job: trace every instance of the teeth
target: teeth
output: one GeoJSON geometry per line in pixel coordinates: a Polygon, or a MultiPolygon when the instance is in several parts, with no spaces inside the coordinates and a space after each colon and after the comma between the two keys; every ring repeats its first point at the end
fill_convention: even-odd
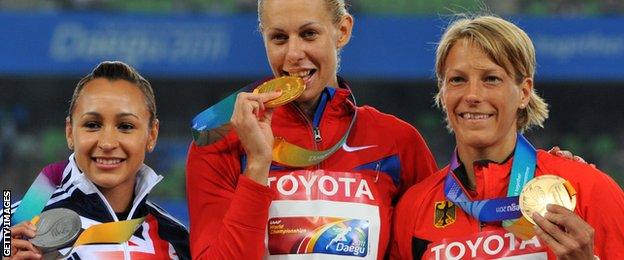
{"type": "Polygon", "coordinates": [[[472,119],[477,120],[486,119],[490,117],[490,115],[489,114],[485,114],[469,113],[464,113],[462,117],[466,119],[472,119]]]}
{"type": "Polygon", "coordinates": [[[121,162],[121,159],[108,159],[96,158],[96,162],[100,164],[111,165],[117,164],[121,162]]]}
{"type": "Polygon", "coordinates": [[[309,75],[310,74],[310,70],[306,70],[308,71],[291,72],[286,72],[291,76],[295,76],[302,77],[302,78],[309,75]]]}

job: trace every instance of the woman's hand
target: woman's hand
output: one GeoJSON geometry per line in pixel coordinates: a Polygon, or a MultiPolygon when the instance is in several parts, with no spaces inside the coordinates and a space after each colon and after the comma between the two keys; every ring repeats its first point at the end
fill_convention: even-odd
{"type": "Polygon", "coordinates": [[[232,117],[230,122],[235,130],[247,155],[247,165],[245,171],[246,175],[257,182],[263,185],[267,184],[268,173],[272,159],[272,151],[274,139],[271,127],[271,121],[273,109],[265,109],[264,103],[280,96],[281,92],[262,93],[260,94],[243,92],[238,94],[234,107],[232,117]]]}
{"type": "Polygon", "coordinates": [[[35,237],[36,233],[36,227],[30,221],[25,221],[21,223],[10,228],[11,234],[11,257],[8,259],[42,259],[42,255],[40,250],[38,249],[29,241],[27,239],[35,237]]]}
{"type": "MultiPolygon", "coordinates": [[[[572,160],[588,164],[582,157],[572,154],[573,153],[567,150],[562,150],[557,146],[555,146],[549,150],[548,153],[549,153],[556,156],[561,157],[572,160]]],[[[591,166],[595,168],[596,166],[593,164],[589,164],[591,166]]]]}
{"type": "Polygon", "coordinates": [[[536,222],[535,230],[538,237],[547,243],[549,247],[556,255],[558,259],[594,259],[593,244],[594,246],[594,229],[576,214],[564,207],[558,205],[550,204],[547,208],[548,212],[543,217],[537,213],[533,213],[532,219],[536,222]]]}

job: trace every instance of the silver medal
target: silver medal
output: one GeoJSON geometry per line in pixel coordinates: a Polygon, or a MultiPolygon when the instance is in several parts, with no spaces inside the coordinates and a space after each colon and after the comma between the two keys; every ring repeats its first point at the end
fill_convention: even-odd
{"type": "Polygon", "coordinates": [[[36,236],[29,241],[44,252],[52,251],[69,246],[74,242],[81,230],[81,221],[79,215],[75,212],[69,209],[63,208],[56,208],[41,213],[39,222],[37,224],[36,236]]]}

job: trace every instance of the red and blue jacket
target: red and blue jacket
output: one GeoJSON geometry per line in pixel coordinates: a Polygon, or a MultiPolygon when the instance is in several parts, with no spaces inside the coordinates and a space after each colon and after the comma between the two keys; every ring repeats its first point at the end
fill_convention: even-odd
{"type": "Polygon", "coordinates": [[[342,257],[357,259],[383,259],[390,239],[392,210],[400,195],[409,187],[433,173],[437,168],[433,156],[419,132],[406,122],[368,106],[357,107],[348,99],[351,94],[347,88],[326,88],[323,92],[313,120],[309,120],[293,103],[275,109],[272,120],[273,134],[306,149],[325,150],[336,144],[347,130],[356,108],[357,119],[344,146],[320,164],[304,168],[291,168],[275,164],[271,165],[267,186],[261,185],[244,176],[246,156],[239,140],[233,131],[217,142],[207,146],[190,145],[187,164],[187,196],[189,203],[192,257],[199,259],[230,259],[293,258],[302,259],[342,257]]]}
{"type": "MultiPolygon", "coordinates": [[[[508,257],[512,259],[555,259],[554,253],[548,249],[547,244],[536,237],[528,240],[521,240],[503,228],[500,222],[483,223],[465,212],[457,205],[447,200],[444,193],[444,183],[448,170],[448,166],[409,189],[404,195],[396,208],[391,255],[393,259],[490,259],[508,257]]],[[[540,150],[538,150],[535,177],[547,174],[559,176],[569,181],[577,192],[575,213],[595,229],[594,242],[594,253],[602,259],[624,259],[624,225],[620,219],[624,211],[624,192],[609,176],[587,164],[561,158],[540,150]]],[[[472,200],[482,200],[507,196],[507,192],[513,157],[501,164],[486,160],[474,162],[476,185],[475,191],[467,191],[472,200]]],[[[453,172],[458,180],[466,187],[467,175],[463,165],[453,172]]]]}

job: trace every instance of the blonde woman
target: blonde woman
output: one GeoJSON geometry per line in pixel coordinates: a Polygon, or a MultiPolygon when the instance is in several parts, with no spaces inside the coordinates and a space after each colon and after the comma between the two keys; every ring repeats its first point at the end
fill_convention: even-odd
{"type": "Polygon", "coordinates": [[[537,150],[520,134],[532,126],[541,126],[548,114],[547,104],[535,93],[533,77],[535,73],[535,50],[527,34],[515,25],[502,19],[490,16],[458,19],[447,28],[437,48],[436,69],[439,91],[435,98],[446,114],[446,120],[455,137],[456,147],[450,165],[408,190],[396,208],[392,249],[392,258],[397,259],[446,259],[524,257],[535,259],[593,259],[596,255],[603,259],[624,259],[624,227],[619,220],[624,211],[624,194],[619,186],[607,175],[587,164],[554,156],[542,150],[537,150]],[[557,205],[548,205],[544,216],[536,212],[524,218],[518,207],[519,199],[513,199],[524,185],[522,179],[530,180],[534,175],[536,179],[560,181],[566,185],[565,197],[574,196],[577,205],[573,211],[557,205]],[[527,224],[531,219],[537,225],[527,224]]]}

